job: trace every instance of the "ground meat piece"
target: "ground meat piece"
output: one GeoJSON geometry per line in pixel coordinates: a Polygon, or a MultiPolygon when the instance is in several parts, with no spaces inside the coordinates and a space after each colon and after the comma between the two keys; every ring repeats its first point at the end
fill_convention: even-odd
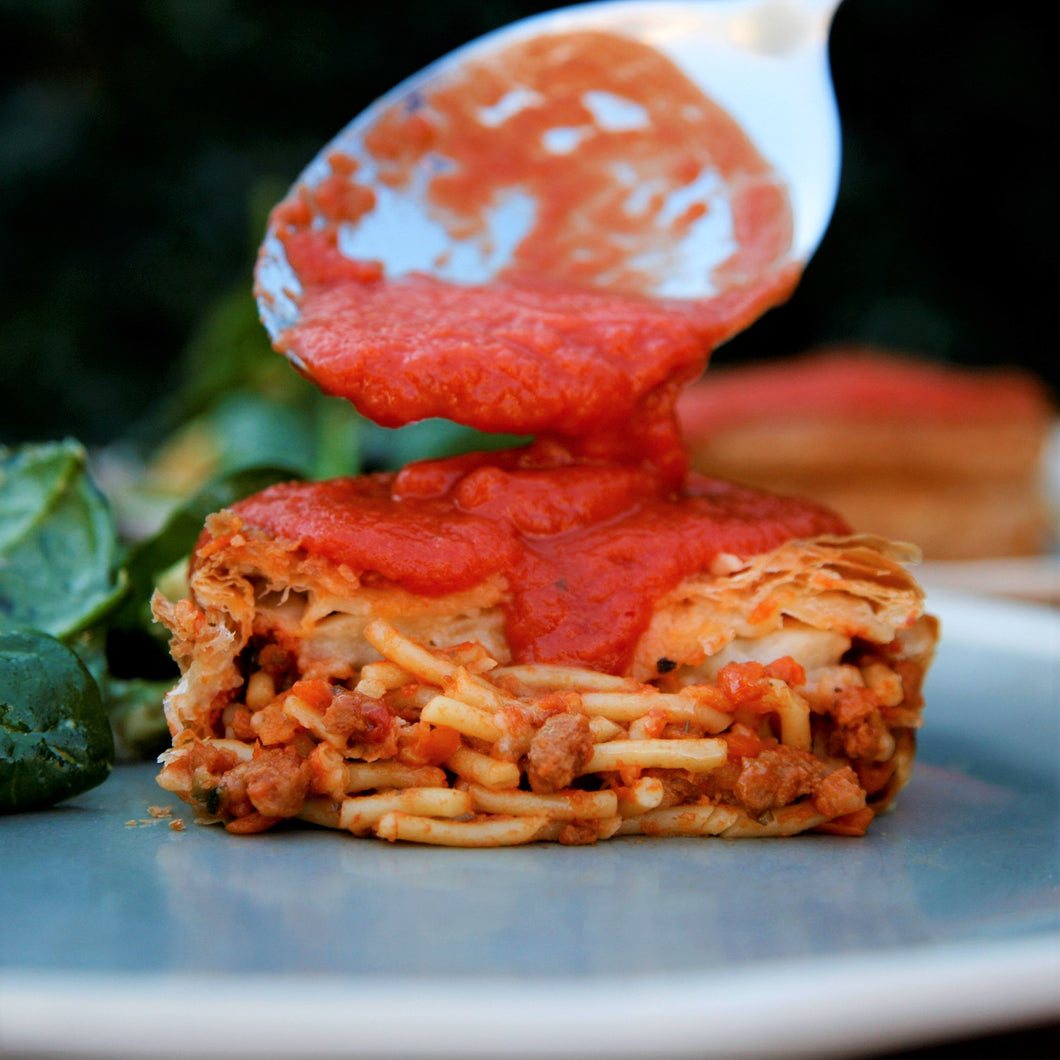
{"type": "Polygon", "coordinates": [[[235,752],[227,748],[220,748],[208,742],[196,740],[192,743],[187,752],[179,761],[192,773],[217,779],[239,762],[239,757],[235,752]]]}
{"type": "Polygon", "coordinates": [[[278,822],[279,818],[270,817],[254,811],[245,816],[233,819],[225,824],[226,830],[232,834],[241,835],[257,834],[268,829],[278,822]]]}
{"type": "Polygon", "coordinates": [[[218,785],[222,777],[239,762],[238,754],[226,748],[222,749],[209,743],[195,739],[189,730],[177,738],[177,746],[183,753],[169,762],[160,779],[162,786],[168,790],[199,802],[208,815],[217,814],[221,798],[218,785]]]}
{"type": "Polygon", "coordinates": [[[667,808],[672,806],[697,802],[703,793],[702,786],[696,783],[691,774],[684,771],[678,771],[670,769],[645,769],[642,775],[657,778],[663,785],[663,798],[659,808],[667,808]]]}
{"type": "Polygon", "coordinates": [[[563,845],[589,845],[594,843],[601,837],[594,821],[572,821],[564,825],[559,834],[558,841],[563,845]]]}
{"type": "Polygon", "coordinates": [[[707,796],[713,801],[731,803],[736,801],[733,791],[742,771],[744,760],[738,757],[730,757],[727,761],[717,768],[701,775],[699,779],[698,786],[703,794],[707,796]]]}
{"type": "Polygon", "coordinates": [[[790,747],[782,746],[764,752],[753,758],[745,759],[743,768],[734,787],[734,796],[751,815],[758,816],[767,810],[786,806],[801,796],[812,794],[823,775],[825,767],[809,754],[790,747]]]}
{"type": "Polygon", "coordinates": [[[300,811],[310,785],[311,771],[306,761],[292,748],[273,748],[262,752],[226,773],[220,786],[222,796],[221,811],[236,818],[255,812],[267,817],[280,818],[293,817],[300,811]]]}
{"type": "Polygon", "coordinates": [[[849,767],[842,767],[824,778],[813,793],[814,806],[819,812],[833,818],[854,812],[865,807],[866,794],[859,784],[857,774],[849,767]]]}
{"type": "Polygon", "coordinates": [[[295,661],[295,654],[275,643],[268,643],[263,646],[258,654],[257,667],[275,678],[280,678],[293,668],[295,661]]]}
{"type": "Polygon", "coordinates": [[[852,687],[843,690],[836,701],[832,713],[837,726],[835,735],[844,754],[853,759],[878,760],[891,747],[891,737],[881,715],[878,697],[869,688],[852,687]]]}
{"type": "Polygon", "coordinates": [[[874,762],[866,760],[858,760],[853,764],[859,784],[867,795],[872,795],[883,790],[890,780],[895,771],[896,761],[893,755],[890,760],[883,762],[874,762]]]}
{"type": "Polygon", "coordinates": [[[344,739],[349,743],[362,743],[378,744],[384,742],[390,734],[393,724],[393,715],[386,704],[352,691],[338,689],[323,716],[324,728],[329,732],[344,739]]]}
{"type": "Polygon", "coordinates": [[[233,738],[252,744],[258,736],[252,725],[252,713],[246,707],[239,707],[234,710],[231,725],[233,738]]]}
{"type": "Polygon", "coordinates": [[[275,702],[254,713],[250,720],[251,730],[264,746],[276,745],[289,743],[301,729],[299,723],[284,713],[282,706],[275,702]]]}
{"type": "Polygon", "coordinates": [[[593,741],[588,719],[585,715],[572,713],[559,713],[548,718],[532,738],[527,758],[527,774],[532,790],[538,793],[551,793],[568,787],[592,754],[593,741]]]}
{"type": "Polygon", "coordinates": [[[300,811],[308,790],[311,777],[310,771],[304,759],[290,747],[259,755],[248,764],[247,793],[256,810],[264,815],[282,818],[294,816],[300,811]]]}

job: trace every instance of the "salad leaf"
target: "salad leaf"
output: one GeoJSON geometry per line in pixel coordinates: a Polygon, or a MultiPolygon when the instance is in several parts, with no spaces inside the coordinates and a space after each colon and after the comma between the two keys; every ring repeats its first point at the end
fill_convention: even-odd
{"type": "Polygon", "coordinates": [[[178,677],[177,667],[163,646],[162,638],[156,639],[143,629],[117,630],[108,621],[78,635],[70,645],[97,684],[113,735],[115,761],[120,763],[155,758],[169,746],[171,738],[163,708],[163,699],[178,677]],[[115,663],[123,670],[129,669],[133,676],[117,675],[113,668],[115,663]],[[163,656],[165,665],[160,667],[163,656]]]}
{"type": "Polygon", "coordinates": [[[101,684],[106,712],[110,722],[115,745],[115,756],[118,761],[135,761],[155,758],[171,744],[171,736],[161,704],[165,695],[173,686],[174,680],[118,679],[108,674],[101,684]]]}
{"type": "Polygon", "coordinates": [[[126,588],[112,513],[108,502],[89,475],[85,450],[77,442],[71,441],[24,446],[16,450],[0,448],[0,632],[20,628],[33,628],[64,640],[101,618],[119,602],[126,588]]]}
{"type": "Polygon", "coordinates": [[[365,462],[374,467],[396,470],[416,460],[434,459],[477,450],[491,450],[509,448],[529,442],[530,436],[484,433],[445,419],[431,418],[396,428],[384,428],[365,420],[364,435],[365,462]]]}
{"type": "Polygon", "coordinates": [[[126,550],[119,541],[110,504],[88,473],[86,453],[77,442],[67,441],[0,450],[0,813],[40,807],[79,793],[105,780],[117,755],[124,759],[152,756],[170,740],[161,702],[176,677],[176,666],[160,646],[148,603],[160,577],[190,554],[207,515],[275,482],[300,477],[291,468],[247,468],[216,478],[173,512],[158,533],[126,550]]]}
{"type": "Polygon", "coordinates": [[[96,682],[75,653],[53,637],[39,631],[0,632],[0,813],[17,812],[46,806],[81,793],[101,783],[108,776],[114,760],[114,745],[111,729],[96,682]]]}

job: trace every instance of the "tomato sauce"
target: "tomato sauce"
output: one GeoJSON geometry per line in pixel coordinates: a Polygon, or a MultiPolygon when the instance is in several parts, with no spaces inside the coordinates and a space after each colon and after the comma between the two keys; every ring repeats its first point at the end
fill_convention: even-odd
{"type": "Polygon", "coordinates": [[[356,265],[328,246],[324,235],[308,232],[288,239],[288,256],[303,277],[314,276],[300,305],[301,321],[283,344],[295,364],[326,392],[346,397],[368,418],[391,427],[430,417],[445,417],[486,432],[553,435],[591,441],[595,453],[610,439],[621,453],[633,449],[666,465],[681,448],[673,408],[679,389],[702,371],[709,350],[733,330],[761,314],[775,299],[775,288],[732,289],[694,312],[682,304],[528,279],[465,287],[418,275],[391,281],[359,281],[356,265]]]}
{"type": "Polygon", "coordinates": [[[279,484],[235,506],[246,522],[300,543],[310,553],[360,571],[373,571],[415,593],[434,595],[470,588],[495,573],[505,576],[512,596],[507,611],[507,634],[516,661],[560,662],[623,672],[651,616],[655,600],[687,576],[707,568],[719,551],[749,558],[793,538],[849,531],[840,517],[806,501],[779,497],[691,474],[677,491],[669,490],[644,466],[563,461],[554,444],[413,464],[402,471],[309,484],[279,484]]]}
{"type": "Polygon", "coordinates": [[[366,161],[332,153],[327,174],[313,186],[301,185],[273,214],[272,225],[301,284],[297,323],[277,338],[277,347],[323,390],[350,399],[362,413],[387,427],[438,416],[489,432],[558,435],[570,445],[591,437],[594,456],[612,440],[620,457],[634,450],[677,473],[679,436],[672,408],[680,387],[702,372],[710,350],[790,294],[799,272],[789,259],[793,223],[785,188],[739,126],[658,51],[635,41],[594,31],[538,37],[468,65],[461,75],[425,91],[421,107],[393,106],[366,135],[365,149],[377,181],[403,192],[423,182],[422,198],[454,239],[489,240],[485,218],[507,196],[518,193],[534,203],[533,222],[513,250],[509,264],[488,283],[462,286],[421,272],[388,277],[378,262],[352,260],[338,250],[339,228],[358,222],[377,201],[371,188],[357,181],[366,161]],[[654,285],[672,269],[683,237],[721,201],[731,211],[732,247],[712,271],[717,297],[697,300],[658,297],[654,285]]]}
{"type": "Polygon", "coordinates": [[[300,282],[297,322],[275,341],[301,372],[382,425],[395,426],[438,415],[484,431],[536,435],[531,447],[414,464],[397,473],[273,488],[236,506],[242,518],[337,564],[375,573],[416,593],[440,596],[502,573],[509,587],[507,634],[515,660],[575,663],[617,672],[624,670],[660,596],[722,552],[751,557],[796,536],[848,532],[842,519],[808,502],[774,497],[688,473],[675,407],[682,388],[703,370],[711,349],[792,292],[799,270],[789,259],[792,225],[786,191],[737,124],[657,51],[638,42],[587,31],[533,39],[470,66],[464,76],[426,89],[420,108],[395,107],[378,122],[364,144],[378,181],[400,191],[427,177],[425,199],[455,239],[488,239],[484,219],[503,196],[516,190],[534,200],[534,221],[512,253],[511,264],[488,283],[461,285],[419,272],[389,277],[378,262],[353,260],[339,250],[340,226],[358,221],[376,202],[371,188],[357,181],[362,161],[331,155],[328,174],[313,187],[302,186],[273,213],[272,225],[300,282]],[[718,204],[701,187],[722,187],[731,214],[732,246],[711,273],[717,296],[699,301],[659,297],[654,287],[684,235],[718,204]]]}

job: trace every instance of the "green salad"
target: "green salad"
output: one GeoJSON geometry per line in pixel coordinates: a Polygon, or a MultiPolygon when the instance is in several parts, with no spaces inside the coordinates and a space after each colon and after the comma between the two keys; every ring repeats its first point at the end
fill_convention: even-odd
{"type": "Polygon", "coordinates": [[[110,502],[90,475],[87,455],[80,443],[67,441],[0,449],[0,812],[9,813],[45,806],[88,790],[106,778],[116,758],[141,758],[161,751],[169,736],[160,703],[175,674],[150,620],[149,600],[160,577],[189,554],[207,514],[273,482],[293,477],[290,469],[258,468],[232,473],[210,483],[174,511],[154,535],[132,546],[120,541],[110,502]]]}

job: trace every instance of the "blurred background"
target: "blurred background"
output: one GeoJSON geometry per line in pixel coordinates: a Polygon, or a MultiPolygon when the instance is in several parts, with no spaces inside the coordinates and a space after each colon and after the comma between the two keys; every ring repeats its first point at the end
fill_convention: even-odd
{"type": "MultiPolygon", "coordinates": [[[[151,446],[250,373],[261,389],[302,385],[268,348],[251,301],[251,267],[267,211],[323,143],[373,98],[438,55],[496,26],[556,5],[515,0],[408,0],[402,5],[264,0],[0,0],[0,444],[74,436],[97,448],[127,438],[151,446]]],[[[963,365],[1020,364],[1034,369],[1055,392],[1060,372],[1049,321],[1055,241],[1054,176],[1043,155],[1052,117],[1053,79],[1046,34],[1025,5],[956,8],[939,0],[845,0],[833,23],[832,64],[844,132],[843,183],[831,228],[794,298],[715,354],[715,363],[744,363],[836,340],[864,340],[963,365]]]]}

